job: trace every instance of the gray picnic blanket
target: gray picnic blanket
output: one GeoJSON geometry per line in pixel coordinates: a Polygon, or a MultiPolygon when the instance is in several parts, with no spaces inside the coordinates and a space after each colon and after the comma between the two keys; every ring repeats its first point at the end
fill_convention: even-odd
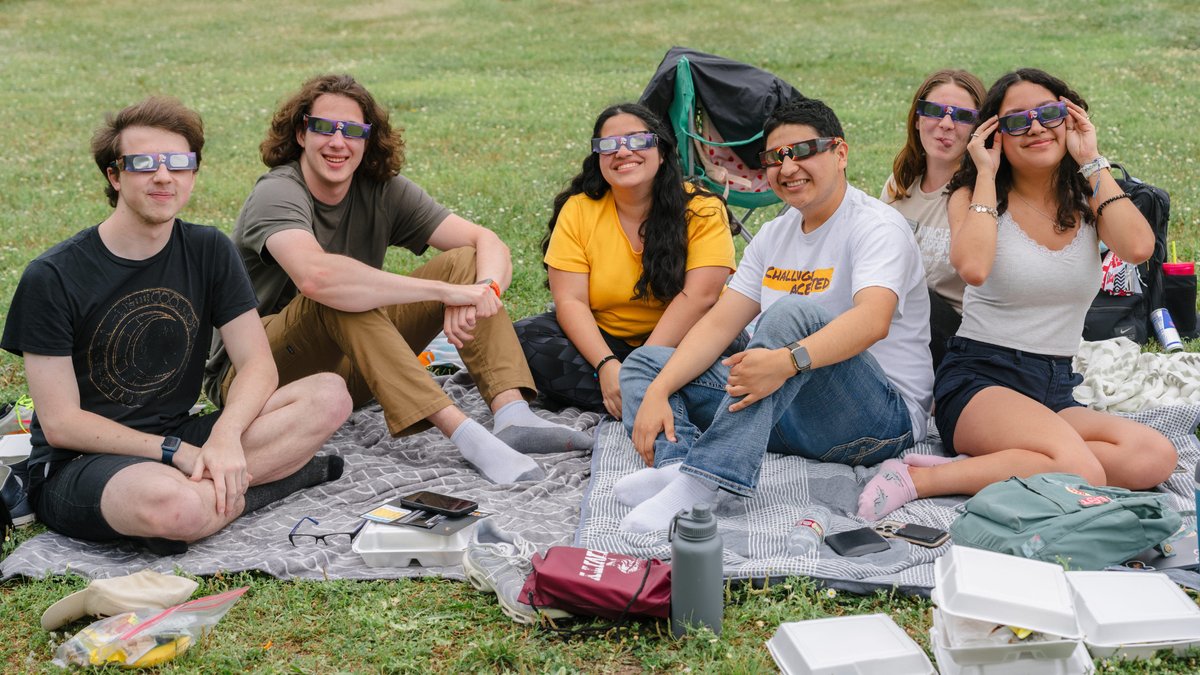
{"type": "MultiPolygon", "coordinates": [[[[489,483],[470,467],[451,444],[436,430],[394,439],[389,436],[378,405],[357,410],[320,452],[344,457],[345,473],[339,480],[300,492],[241,518],[217,534],[193,544],[185,555],[158,557],[128,544],[100,544],[73,539],[50,532],[31,538],[0,563],[0,579],[21,575],[32,577],[71,572],[91,578],[115,577],[148,568],[167,573],[175,569],[198,575],[256,569],[280,578],[340,578],[367,579],[435,575],[463,579],[462,567],[369,567],[344,539],[325,547],[311,542],[295,547],[289,544],[288,532],[304,515],[317,519],[320,525],[305,524],[303,532],[348,532],[358,525],[360,515],[390,499],[419,490],[429,490],[472,498],[505,529],[516,531],[542,547],[569,543],[577,526],[579,506],[588,477],[590,457],[586,451],[533,456],[549,474],[545,481],[502,486],[489,483]]],[[[443,388],[468,415],[490,428],[492,417],[469,376],[463,373],[441,378],[443,388]]],[[[538,415],[583,430],[595,429],[602,416],[569,408],[558,413],[538,408],[538,415]]]]}
{"type": "MultiPolygon", "coordinates": [[[[728,579],[754,579],[807,576],[819,579],[830,587],[860,593],[893,586],[902,592],[927,596],[934,584],[933,561],[948,550],[951,543],[932,550],[893,539],[889,551],[854,558],[840,557],[824,544],[816,557],[796,558],[786,554],[786,538],[804,505],[818,503],[829,507],[835,516],[828,532],[839,532],[868,525],[856,517],[858,494],[877,469],[818,462],[768,453],[763,463],[756,496],[747,500],[722,492],[715,509],[724,546],[724,573],[728,579]]],[[[592,478],[584,502],[575,545],[648,558],[669,559],[670,549],[666,533],[634,534],[618,531],[618,524],[630,509],[618,503],[612,491],[614,482],[644,465],[618,422],[601,424],[599,441],[592,460],[592,478]]],[[[1200,456],[1200,445],[1194,433],[1200,418],[1200,405],[1159,407],[1127,416],[1163,432],[1177,447],[1180,459],[1175,474],[1160,488],[1169,495],[1170,504],[1194,528],[1196,507],[1192,473],[1200,456]]],[[[965,497],[919,499],[887,516],[895,520],[947,528],[957,515],[955,508],[965,497]]],[[[931,423],[931,437],[908,452],[942,455],[942,444],[931,423]]]]}

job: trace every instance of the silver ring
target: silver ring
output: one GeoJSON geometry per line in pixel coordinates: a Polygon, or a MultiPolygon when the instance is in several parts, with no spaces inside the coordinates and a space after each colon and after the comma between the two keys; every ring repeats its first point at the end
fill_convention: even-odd
{"type": "Polygon", "coordinates": [[[979,136],[978,135],[977,133],[971,133],[970,136],[971,138],[975,138],[979,136]]]}

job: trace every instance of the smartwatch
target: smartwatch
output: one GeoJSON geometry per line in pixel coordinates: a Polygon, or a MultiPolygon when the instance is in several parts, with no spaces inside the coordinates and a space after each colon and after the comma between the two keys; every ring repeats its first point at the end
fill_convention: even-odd
{"type": "Polygon", "coordinates": [[[806,348],[798,341],[788,346],[792,361],[797,373],[805,372],[811,368],[811,360],[806,348]]]}
{"type": "Polygon", "coordinates": [[[175,454],[179,449],[181,445],[181,439],[173,436],[165,436],[161,446],[162,453],[161,462],[166,465],[173,466],[173,458],[175,454]]]}
{"type": "Polygon", "coordinates": [[[486,278],[475,283],[482,285],[488,285],[492,290],[495,294],[497,298],[501,298],[501,290],[497,282],[490,278],[486,278]]]}

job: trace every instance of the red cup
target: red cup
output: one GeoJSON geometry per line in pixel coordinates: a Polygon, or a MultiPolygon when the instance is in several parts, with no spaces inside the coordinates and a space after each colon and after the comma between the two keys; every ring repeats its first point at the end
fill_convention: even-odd
{"type": "Polygon", "coordinates": [[[1174,276],[1195,276],[1195,262],[1179,262],[1171,263],[1163,262],[1163,268],[1164,274],[1174,276]]]}

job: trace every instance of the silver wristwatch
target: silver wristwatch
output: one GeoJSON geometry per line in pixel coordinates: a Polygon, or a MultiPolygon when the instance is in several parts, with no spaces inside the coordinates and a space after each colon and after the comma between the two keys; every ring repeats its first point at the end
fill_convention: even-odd
{"type": "Polygon", "coordinates": [[[792,361],[797,373],[805,372],[811,368],[811,360],[806,348],[798,341],[788,346],[792,361]]]}

